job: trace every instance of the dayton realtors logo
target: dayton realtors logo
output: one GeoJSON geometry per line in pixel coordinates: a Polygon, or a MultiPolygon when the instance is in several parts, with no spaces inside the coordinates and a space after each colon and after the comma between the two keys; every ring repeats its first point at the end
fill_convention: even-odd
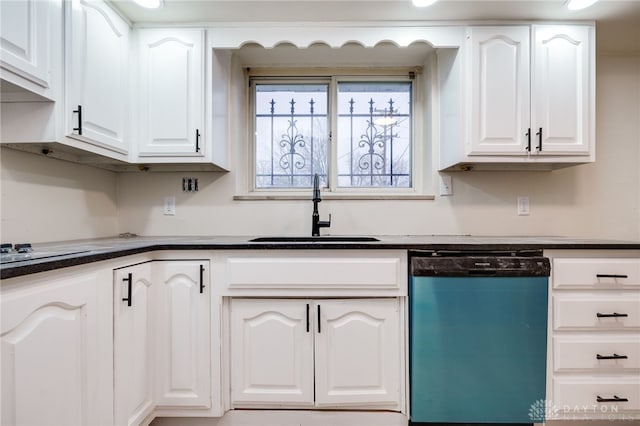
{"type": "Polygon", "coordinates": [[[615,405],[565,405],[558,407],[550,401],[546,400],[537,400],[529,407],[529,417],[532,422],[537,423],[543,422],[547,419],[566,420],[586,420],[591,419],[625,421],[634,418],[619,412],[619,407],[615,405]]]}
{"type": "Polygon", "coordinates": [[[534,422],[544,422],[548,418],[554,418],[559,411],[557,407],[550,401],[544,400],[537,400],[530,406],[529,411],[529,418],[534,422]]]}

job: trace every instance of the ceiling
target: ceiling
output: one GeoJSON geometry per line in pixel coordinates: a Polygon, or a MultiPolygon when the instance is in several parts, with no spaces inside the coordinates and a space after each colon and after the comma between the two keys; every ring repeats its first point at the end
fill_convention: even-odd
{"type": "Polygon", "coordinates": [[[616,21],[635,22],[640,26],[640,0],[601,0],[594,5],[581,11],[568,11],[565,6],[566,0],[496,0],[492,1],[442,0],[427,8],[415,8],[409,0],[207,0],[164,0],[164,6],[158,10],[147,10],[135,4],[130,0],[110,0],[120,11],[134,23],[166,23],[247,22],[344,21],[344,22],[389,20],[393,21],[514,20],[588,20],[612,22],[616,21]]]}

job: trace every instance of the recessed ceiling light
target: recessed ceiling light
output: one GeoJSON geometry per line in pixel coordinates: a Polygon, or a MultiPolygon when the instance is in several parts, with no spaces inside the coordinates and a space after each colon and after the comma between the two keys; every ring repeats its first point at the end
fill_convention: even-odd
{"type": "Polygon", "coordinates": [[[132,1],[142,7],[150,9],[156,9],[161,7],[163,2],[163,0],[134,0],[132,1]]]}
{"type": "Polygon", "coordinates": [[[568,0],[567,4],[567,8],[570,10],[580,10],[588,7],[592,5],[598,1],[599,0],[568,0]]]}
{"type": "Polygon", "coordinates": [[[431,5],[437,1],[438,0],[412,0],[414,6],[419,7],[426,7],[431,5]]]}

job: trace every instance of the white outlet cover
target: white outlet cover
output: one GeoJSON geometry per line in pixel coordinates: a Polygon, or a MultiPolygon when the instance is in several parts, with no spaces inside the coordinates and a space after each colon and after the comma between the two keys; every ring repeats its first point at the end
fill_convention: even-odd
{"type": "Polygon", "coordinates": [[[530,204],[529,197],[523,196],[519,196],[521,197],[517,197],[517,214],[520,216],[528,216],[530,213],[530,204]]]}
{"type": "Polygon", "coordinates": [[[440,195],[443,196],[449,196],[453,195],[452,184],[452,176],[448,175],[440,175],[440,195]]]}

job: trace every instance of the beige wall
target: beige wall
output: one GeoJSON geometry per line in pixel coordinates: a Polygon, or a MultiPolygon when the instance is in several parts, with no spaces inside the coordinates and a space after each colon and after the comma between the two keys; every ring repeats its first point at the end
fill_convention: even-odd
{"type": "Polygon", "coordinates": [[[2,148],[0,153],[1,171],[1,242],[19,243],[24,242],[42,242],[112,236],[117,233],[117,221],[116,194],[117,182],[115,173],[2,148]]]}
{"type": "MultiPolygon", "coordinates": [[[[401,234],[550,235],[629,239],[640,239],[640,172],[640,55],[597,55],[597,163],[548,172],[477,172],[453,174],[454,196],[437,198],[433,201],[323,201],[320,207],[322,218],[332,212],[333,222],[328,232],[335,234],[401,234]],[[531,216],[516,216],[516,200],[518,196],[530,196],[531,216]]],[[[148,235],[205,234],[238,235],[271,234],[305,235],[310,233],[311,201],[233,201],[236,171],[226,174],[191,174],[200,178],[200,192],[192,194],[180,193],[181,174],[125,174],[119,176],[119,230],[148,235]],[[162,216],[162,198],[170,195],[176,196],[177,216],[162,216]]]]}
{"type": "MultiPolygon", "coordinates": [[[[640,30],[617,33],[617,27],[598,29],[599,41],[597,64],[597,163],[548,172],[477,172],[453,174],[454,195],[429,201],[323,201],[319,207],[324,219],[330,211],[333,215],[332,234],[388,234],[555,235],[640,240],[640,30]],[[531,215],[523,218],[516,215],[516,196],[530,196],[531,215]],[[622,37],[626,37],[624,44],[615,44],[622,37]]],[[[108,236],[127,231],[145,235],[203,235],[310,234],[311,201],[233,201],[236,173],[199,173],[115,174],[69,163],[2,149],[2,241],[47,241],[108,236]],[[191,194],[181,192],[181,176],[197,176],[200,181],[200,192],[191,194]],[[176,195],[177,216],[163,216],[162,210],[163,197],[176,195]]]]}

